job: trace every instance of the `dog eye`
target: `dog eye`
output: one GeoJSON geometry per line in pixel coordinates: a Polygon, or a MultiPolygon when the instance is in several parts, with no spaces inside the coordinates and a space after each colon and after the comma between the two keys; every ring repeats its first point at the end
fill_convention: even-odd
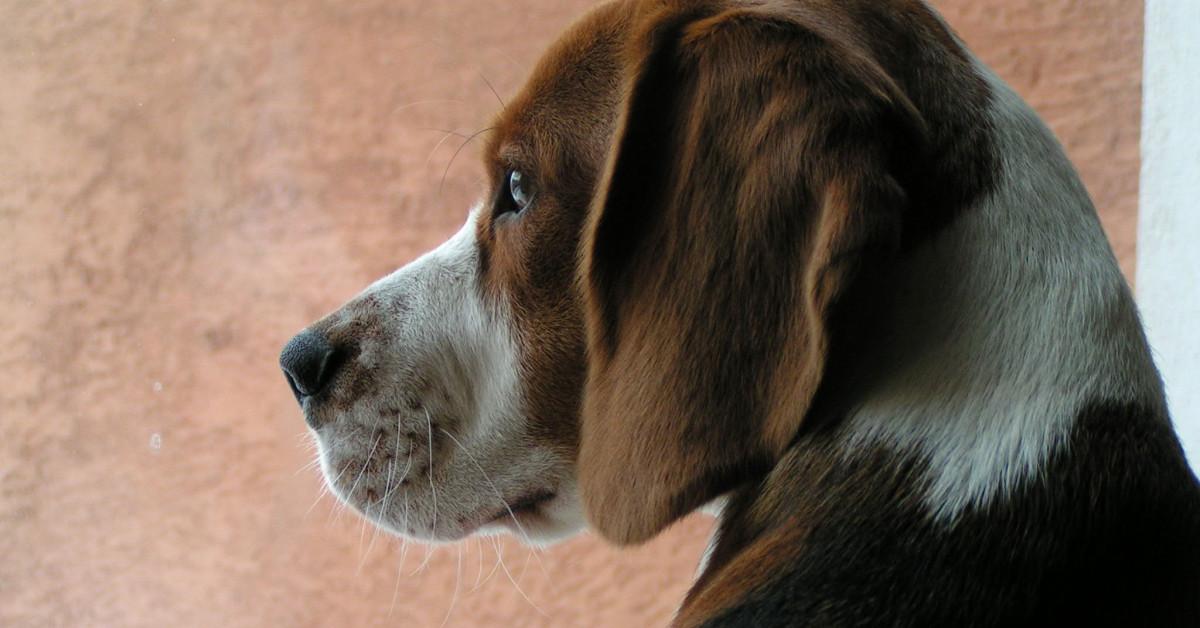
{"type": "Polygon", "coordinates": [[[508,191],[511,202],[512,211],[520,212],[528,206],[532,197],[532,192],[529,184],[524,175],[518,170],[510,170],[508,176],[508,191]]]}

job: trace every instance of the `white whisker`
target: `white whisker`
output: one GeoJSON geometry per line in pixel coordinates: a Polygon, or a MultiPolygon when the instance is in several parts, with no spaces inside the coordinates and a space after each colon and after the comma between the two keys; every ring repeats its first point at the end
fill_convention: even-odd
{"type": "MultiPolygon", "coordinates": [[[[487,576],[481,582],[476,584],[469,592],[473,592],[481,586],[485,585],[495,574],[499,567],[499,562],[500,552],[498,544],[495,537],[488,537],[492,544],[494,553],[497,557],[497,561],[493,565],[487,576]]],[[[482,545],[481,547],[481,556],[482,554],[482,545]]]]}
{"type": "MultiPolygon", "coordinates": [[[[364,460],[363,466],[358,475],[350,490],[347,494],[345,500],[347,503],[351,501],[354,493],[366,470],[377,446],[382,437],[382,434],[378,434],[368,454],[364,460]]],[[[345,509],[344,507],[338,511],[338,519],[345,509]]]]}
{"type": "Polygon", "coordinates": [[[517,580],[519,581],[523,580],[528,568],[532,554],[533,553],[527,549],[527,554],[521,570],[517,576],[517,580]]]}
{"type": "Polygon", "coordinates": [[[508,513],[510,517],[528,544],[532,545],[532,542],[519,522],[507,501],[504,498],[494,483],[468,449],[455,437],[451,433],[444,429],[440,428],[467,456],[468,458],[480,472],[508,513]]]}
{"type": "Polygon", "coordinates": [[[472,592],[479,587],[483,573],[483,563],[484,561],[483,556],[482,539],[476,537],[476,541],[478,552],[478,571],[476,580],[471,590],[472,592]]]}
{"type": "Polygon", "coordinates": [[[356,576],[360,573],[362,565],[365,560],[365,556],[363,552],[363,542],[365,537],[365,533],[369,515],[370,501],[364,505],[364,512],[360,518],[360,534],[358,542],[357,550],[359,554],[359,558],[358,567],[356,571],[356,576]]]}
{"type": "MultiPolygon", "coordinates": [[[[385,494],[377,501],[375,505],[379,510],[376,516],[380,519],[384,519],[384,510],[386,506],[386,501],[390,493],[392,480],[397,462],[394,457],[392,461],[388,463],[389,472],[387,480],[385,484],[385,494]]],[[[366,559],[370,554],[376,541],[380,529],[380,525],[372,524],[372,536],[365,552],[360,556],[360,560],[356,572],[357,576],[360,572],[366,559]]],[[[369,515],[372,505],[367,503],[366,514],[369,515]]],[[[361,535],[360,537],[360,547],[361,545],[361,535]]]]}
{"type": "Polygon", "coordinates": [[[430,544],[424,544],[426,552],[422,561],[410,575],[411,576],[421,573],[430,562],[431,559],[435,550],[434,546],[430,544]]]}
{"type": "Polygon", "coordinates": [[[550,617],[529,598],[517,582],[512,576],[507,566],[504,562],[501,554],[497,553],[500,558],[499,563],[503,571],[510,582],[521,596],[540,614],[546,617],[550,617]]]}
{"type": "Polygon", "coordinates": [[[427,418],[429,467],[427,473],[432,494],[433,512],[432,521],[430,529],[431,534],[436,534],[437,518],[437,493],[433,478],[434,474],[433,449],[432,428],[431,418],[427,408],[425,412],[427,418]]]}
{"type": "Polygon", "coordinates": [[[452,434],[446,430],[440,428],[467,456],[474,466],[478,469],[506,510],[519,531],[527,546],[534,550],[539,567],[543,574],[548,576],[540,557],[540,549],[534,544],[525,530],[516,517],[510,505],[504,498],[498,488],[482,467],[467,448],[452,434]]]}
{"type": "Polygon", "coordinates": [[[435,145],[428,154],[422,167],[423,169],[428,167],[433,157],[443,144],[452,137],[468,137],[456,131],[444,131],[444,135],[435,145]]]}
{"type": "Polygon", "coordinates": [[[305,519],[307,517],[324,496],[330,492],[330,486],[334,484],[339,480],[346,470],[344,466],[342,470],[331,482],[324,483],[323,482],[317,499],[310,505],[305,514],[305,519]]]}
{"type": "Polygon", "coordinates": [[[453,99],[430,99],[411,102],[396,107],[392,109],[389,115],[393,115],[408,108],[425,104],[464,104],[465,101],[453,99]]]}
{"type": "MultiPolygon", "coordinates": [[[[401,482],[406,478],[408,473],[411,468],[413,443],[410,440],[410,445],[408,455],[408,462],[403,473],[393,486],[393,477],[395,469],[398,465],[393,455],[393,463],[389,463],[389,474],[387,482],[385,485],[385,493],[378,503],[380,510],[378,515],[381,520],[386,518],[384,516],[384,510],[387,506],[388,500],[393,489],[399,487],[401,482]]],[[[371,540],[366,552],[369,556],[381,526],[375,525],[371,540]]],[[[399,447],[399,432],[397,432],[396,447],[395,451],[398,455],[399,447]]],[[[407,509],[406,511],[406,524],[407,522],[407,509]]],[[[359,567],[361,569],[361,561],[359,567]]]]}
{"type": "MultiPolygon", "coordinates": [[[[408,539],[405,537],[401,537],[402,546],[400,558],[397,567],[397,575],[390,607],[388,615],[390,616],[394,610],[398,595],[399,587],[402,576],[403,569],[408,553],[409,548],[408,539]]],[[[408,508],[408,496],[406,492],[404,495],[404,522],[402,530],[407,530],[409,509],[408,508]]]]}
{"type": "Polygon", "coordinates": [[[323,483],[318,492],[318,496],[306,510],[301,520],[306,520],[316,506],[329,492],[328,486],[323,483]]]}
{"type": "Polygon", "coordinates": [[[456,575],[456,579],[449,607],[441,625],[440,628],[444,628],[449,619],[457,601],[459,592],[461,578],[462,564],[462,553],[461,544],[458,545],[456,575]]]}
{"type": "Polygon", "coordinates": [[[321,463],[321,459],[318,451],[313,459],[306,463],[294,472],[293,476],[298,475],[315,467],[316,467],[321,463]]]}

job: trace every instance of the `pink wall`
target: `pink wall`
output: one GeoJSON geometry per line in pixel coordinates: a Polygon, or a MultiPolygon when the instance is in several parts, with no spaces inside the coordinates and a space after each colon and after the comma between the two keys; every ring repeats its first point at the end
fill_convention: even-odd
{"type": "MultiPolygon", "coordinates": [[[[482,77],[510,95],[544,45],[590,1],[416,2],[412,0],[212,2],[115,0],[106,2],[0,2],[0,361],[0,625],[344,626],[447,625],[641,626],[663,624],[686,589],[710,523],[692,518],[645,547],[620,552],[586,537],[535,555],[507,541],[438,548],[426,562],[423,549],[374,535],[320,492],[300,416],[275,366],[277,351],[290,334],[389,270],[443,239],[462,220],[478,175],[471,147],[450,168],[442,194],[438,184],[459,141],[436,129],[470,132],[484,125],[497,103],[482,77]],[[494,569],[497,547],[504,551],[506,569],[494,569]]],[[[1132,271],[1138,160],[1141,3],[1128,0],[941,0],[937,3],[970,43],[1045,115],[1081,168],[1127,272],[1132,271]]]]}

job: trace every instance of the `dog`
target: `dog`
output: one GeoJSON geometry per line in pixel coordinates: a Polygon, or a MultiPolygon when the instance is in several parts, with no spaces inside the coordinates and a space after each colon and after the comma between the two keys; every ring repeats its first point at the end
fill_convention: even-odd
{"type": "Polygon", "coordinates": [[[280,362],[317,442],[324,476],[336,495],[386,531],[434,542],[506,530],[531,544],[549,543],[588,529],[617,545],[640,544],[690,512],[706,507],[720,516],[698,577],[676,614],[674,626],[1200,626],[1200,488],[1182,453],[1135,307],[1086,191],[1051,132],[1016,94],[973,56],[941,18],[921,0],[617,0],[594,9],[553,44],[518,95],[499,113],[482,155],[489,184],[461,230],[444,244],[377,282],[287,343],[280,362]]]}

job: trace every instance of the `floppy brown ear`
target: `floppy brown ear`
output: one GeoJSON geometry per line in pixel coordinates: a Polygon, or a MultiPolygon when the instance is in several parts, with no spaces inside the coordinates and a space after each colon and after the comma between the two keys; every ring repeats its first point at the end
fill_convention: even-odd
{"type": "Polygon", "coordinates": [[[823,376],[828,311],[862,251],[893,245],[906,198],[890,171],[890,153],[921,133],[919,115],[878,66],[817,28],[761,9],[723,9],[692,5],[647,16],[632,51],[626,98],[605,171],[583,236],[581,267],[588,333],[589,371],[583,400],[579,470],[581,490],[590,522],[605,537],[620,544],[645,541],[680,516],[773,465],[799,429],[823,376]]]}

